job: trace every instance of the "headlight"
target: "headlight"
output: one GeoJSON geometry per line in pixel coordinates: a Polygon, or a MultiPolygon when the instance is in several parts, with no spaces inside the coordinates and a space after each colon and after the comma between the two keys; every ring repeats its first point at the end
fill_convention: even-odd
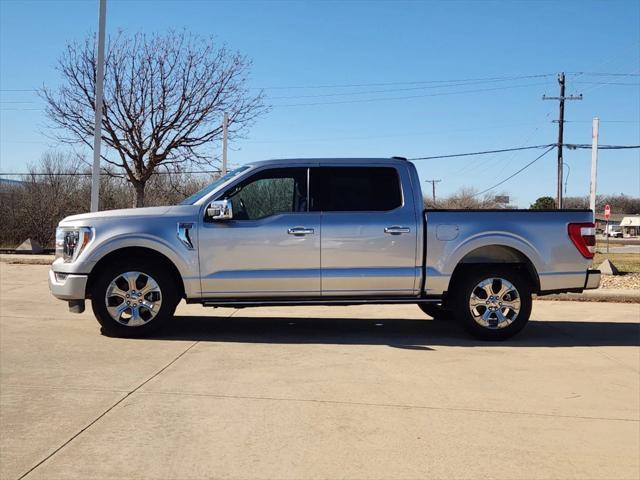
{"type": "Polygon", "coordinates": [[[56,230],[56,258],[63,258],[65,263],[69,263],[73,262],[77,259],[81,252],[91,240],[93,236],[92,229],[88,227],[58,227],[56,230]]]}

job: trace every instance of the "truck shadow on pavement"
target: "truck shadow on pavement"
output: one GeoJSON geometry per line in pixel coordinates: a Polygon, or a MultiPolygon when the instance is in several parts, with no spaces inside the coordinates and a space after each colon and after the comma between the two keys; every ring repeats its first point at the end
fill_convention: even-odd
{"type": "Polygon", "coordinates": [[[562,321],[541,321],[531,320],[524,330],[511,339],[503,342],[488,342],[472,338],[454,321],[392,319],[344,318],[264,317],[234,316],[230,317],[176,316],[171,325],[155,337],[156,339],[248,343],[319,344],[354,345],[385,345],[397,348],[420,350],[432,350],[431,346],[565,347],[604,346],[640,346],[640,325],[636,323],[562,321]]]}

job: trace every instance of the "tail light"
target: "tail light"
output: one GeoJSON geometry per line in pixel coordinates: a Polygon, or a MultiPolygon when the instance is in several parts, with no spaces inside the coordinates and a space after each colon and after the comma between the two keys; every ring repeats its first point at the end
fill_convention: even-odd
{"type": "Polygon", "coordinates": [[[595,223],[570,223],[568,226],[568,235],[576,247],[583,257],[590,259],[594,257],[596,241],[595,236],[595,223]]]}

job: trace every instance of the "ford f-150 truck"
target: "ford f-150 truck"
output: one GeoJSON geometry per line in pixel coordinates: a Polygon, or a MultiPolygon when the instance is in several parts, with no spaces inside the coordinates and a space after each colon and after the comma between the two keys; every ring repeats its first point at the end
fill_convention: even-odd
{"type": "Polygon", "coordinates": [[[381,304],[416,304],[431,317],[455,317],[475,336],[489,340],[506,339],[521,330],[529,319],[533,295],[580,291],[599,286],[600,272],[589,268],[596,242],[591,210],[424,210],[419,177],[413,163],[396,157],[381,159],[313,159],[279,160],[251,163],[231,171],[176,206],[116,210],[65,217],[56,231],[56,259],[51,266],[49,282],[52,295],[69,302],[70,311],[82,312],[88,298],[105,334],[120,336],[145,336],[172,320],[178,301],[221,307],[381,304]]]}

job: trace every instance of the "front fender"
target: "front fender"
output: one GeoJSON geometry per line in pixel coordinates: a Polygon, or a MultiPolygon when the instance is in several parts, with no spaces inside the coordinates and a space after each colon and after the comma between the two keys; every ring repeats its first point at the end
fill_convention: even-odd
{"type": "Polygon", "coordinates": [[[103,258],[108,254],[120,249],[131,247],[146,248],[157,252],[165,256],[172,262],[183,277],[188,277],[194,273],[198,274],[198,260],[196,250],[187,250],[181,243],[176,241],[172,242],[147,234],[135,233],[137,234],[126,234],[97,243],[87,254],[86,263],[92,268],[103,258]]]}
{"type": "Polygon", "coordinates": [[[178,239],[176,234],[173,238],[161,238],[150,233],[132,233],[122,234],[115,236],[105,236],[103,241],[99,235],[88,245],[86,250],[82,252],[77,261],[73,263],[64,263],[61,258],[52,264],[52,271],[79,274],[91,274],[98,262],[108,255],[118,250],[132,247],[149,249],[166,257],[177,269],[182,278],[187,298],[199,295],[200,289],[197,247],[192,250],[187,249],[178,239]]]}

